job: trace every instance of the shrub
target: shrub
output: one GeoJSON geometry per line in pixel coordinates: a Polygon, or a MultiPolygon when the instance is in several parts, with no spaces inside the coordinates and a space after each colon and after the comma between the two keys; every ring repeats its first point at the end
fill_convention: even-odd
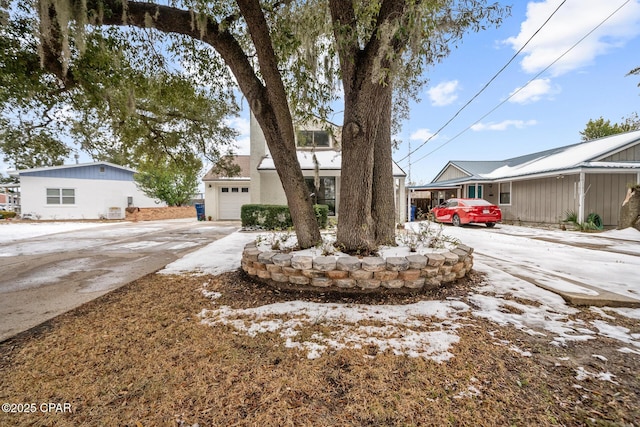
{"type": "Polygon", "coordinates": [[[13,218],[16,216],[16,212],[0,210],[0,218],[4,219],[13,218]]]}
{"type": "Polygon", "coordinates": [[[241,219],[243,227],[256,227],[269,230],[278,229],[286,229],[293,226],[288,206],[282,205],[272,205],[250,204],[241,206],[241,219]]]}
{"type": "Polygon", "coordinates": [[[584,231],[603,230],[602,218],[596,213],[591,213],[587,216],[587,220],[584,222],[579,222],[577,212],[570,210],[566,212],[564,221],[573,224],[576,229],[580,231],[584,231]]]}
{"type": "Polygon", "coordinates": [[[318,224],[321,229],[325,229],[327,228],[328,220],[328,215],[329,207],[326,205],[314,205],[314,210],[318,224]]]}
{"type": "MultiPolygon", "coordinates": [[[[283,230],[293,227],[289,209],[287,205],[275,205],[250,204],[241,206],[241,219],[243,227],[255,227],[268,230],[283,230]]],[[[320,228],[326,228],[328,220],[328,206],[324,205],[314,205],[314,211],[320,228]]]]}

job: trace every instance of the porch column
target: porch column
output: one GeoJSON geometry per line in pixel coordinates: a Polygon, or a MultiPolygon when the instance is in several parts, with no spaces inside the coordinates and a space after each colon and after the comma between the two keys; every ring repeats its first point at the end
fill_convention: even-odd
{"type": "Polygon", "coordinates": [[[405,222],[409,222],[411,217],[410,215],[411,213],[411,201],[412,197],[413,189],[408,189],[407,194],[407,202],[406,209],[404,209],[405,215],[406,215],[405,220],[405,222]]]}
{"type": "Polygon", "coordinates": [[[579,175],[578,190],[578,222],[583,223],[585,219],[584,211],[585,209],[584,203],[585,205],[585,173],[581,171],[579,175]]]}
{"type": "Polygon", "coordinates": [[[404,178],[398,178],[399,187],[398,200],[398,217],[397,219],[399,223],[407,222],[407,217],[405,217],[404,212],[406,211],[404,206],[406,189],[405,180],[404,178]]]}

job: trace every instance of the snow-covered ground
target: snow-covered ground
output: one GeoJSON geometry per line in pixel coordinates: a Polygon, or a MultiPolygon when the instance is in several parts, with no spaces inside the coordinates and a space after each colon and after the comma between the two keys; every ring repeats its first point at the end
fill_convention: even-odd
{"type": "MultiPolygon", "coordinates": [[[[204,324],[227,324],[250,336],[269,331],[279,333],[285,346],[302,349],[310,358],[319,357],[325,352],[347,347],[377,346],[380,350],[389,349],[396,353],[442,361],[452,357],[450,349],[459,339],[457,330],[464,327],[471,317],[485,318],[499,325],[510,325],[531,334],[543,336],[553,345],[561,346],[571,341],[592,339],[603,336],[619,341],[618,350],[632,357],[640,357],[640,335],[616,324],[611,314],[640,320],[640,309],[606,308],[591,308],[601,319],[592,321],[575,320],[578,309],[568,306],[560,296],[532,284],[538,282],[552,288],[588,294],[593,292],[593,287],[640,299],[640,232],[633,229],[588,233],[500,225],[491,230],[481,226],[445,227],[445,233],[474,248],[474,270],[487,274],[485,282],[468,296],[440,301],[424,301],[408,305],[380,305],[321,303],[294,301],[238,310],[217,303],[218,294],[207,289],[208,282],[203,278],[203,293],[211,299],[212,307],[200,313],[204,324]],[[297,338],[303,325],[325,324],[324,334],[304,339],[297,338]]],[[[187,255],[166,267],[161,273],[168,274],[194,273],[214,275],[238,269],[244,244],[255,240],[257,233],[236,232],[187,255]]],[[[103,230],[96,229],[110,224],[65,222],[61,223],[0,223],[0,244],[49,234],[87,231],[94,237],[102,232],[135,235],[138,224],[103,230]]],[[[525,349],[508,342],[513,351],[525,357],[531,354],[525,349]]]]}
{"type": "MultiPolygon", "coordinates": [[[[475,248],[474,269],[487,275],[485,283],[465,298],[436,301],[425,301],[409,305],[378,305],[321,303],[294,301],[238,310],[215,303],[220,294],[207,289],[208,282],[203,283],[203,293],[211,299],[213,307],[200,313],[204,323],[212,325],[227,324],[250,336],[269,331],[279,333],[285,346],[304,350],[309,358],[321,357],[324,352],[342,348],[375,345],[381,350],[390,349],[396,353],[442,361],[452,357],[449,348],[459,340],[456,332],[472,316],[489,319],[499,325],[510,325],[528,333],[547,337],[550,344],[561,346],[570,341],[595,339],[598,335],[613,338],[619,342],[619,351],[640,356],[640,335],[615,324],[608,312],[640,320],[640,309],[604,308],[590,308],[612,322],[572,320],[579,309],[568,306],[560,296],[532,284],[536,282],[561,289],[587,293],[594,292],[582,284],[604,289],[640,299],[640,232],[633,229],[595,233],[585,233],[501,225],[493,229],[482,227],[446,227],[444,232],[475,248]],[[331,332],[302,340],[298,337],[301,326],[319,323],[328,326],[331,332]]],[[[164,274],[192,272],[215,274],[238,269],[243,246],[256,238],[257,234],[237,232],[215,242],[166,267],[164,274]]],[[[531,353],[510,343],[512,350],[525,357],[531,353]]]]}
{"type": "Polygon", "coordinates": [[[0,244],[16,240],[20,240],[35,237],[66,232],[75,231],[111,225],[110,223],[82,222],[20,222],[0,221],[0,244]]]}

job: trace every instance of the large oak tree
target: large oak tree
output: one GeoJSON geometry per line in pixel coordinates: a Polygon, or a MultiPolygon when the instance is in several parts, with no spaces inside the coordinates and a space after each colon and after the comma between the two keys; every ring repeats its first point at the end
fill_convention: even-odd
{"type": "Polygon", "coordinates": [[[40,0],[43,65],[56,73],[61,82],[68,78],[72,53],[70,46],[71,35],[81,39],[84,29],[99,26],[151,28],[160,33],[176,36],[184,47],[196,42],[211,46],[215,51],[208,57],[201,56],[193,61],[203,73],[218,57],[228,67],[263,131],[286,195],[300,246],[308,247],[319,242],[320,236],[305,182],[296,157],[294,129],[294,119],[316,114],[323,117],[330,111],[329,104],[335,100],[335,81],[341,83],[344,100],[342,143],[342,179],[337,243],[350,252],[374,251],[378,244],[392,242],[394,230],[394,204],[391,151],[391,113],[396,103],[406,108],[406,98],[394,98],[394,93],[412,94],[421,82],[424,70],[447,55],[451,46],[470,30],[480,31],[485,23],[499,23],[505,11],[503,7],[480,0],[317,0],[305,1],[283,0],[238,0],[234,3],[213,1],[170,1],[168,5],[146,2],[119,0],[40,0]]]}

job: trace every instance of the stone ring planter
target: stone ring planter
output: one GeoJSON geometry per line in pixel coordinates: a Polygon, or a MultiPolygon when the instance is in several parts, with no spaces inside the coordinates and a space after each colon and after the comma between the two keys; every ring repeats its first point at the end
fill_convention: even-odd
{"type": "Polygon", "coordinates": [[[252,242],[245,246],[242,257],[241,267],[244,272],[263,283],[280,290],[310,291],[314,292],[369,293],[399,292],[404,293],[432,290],[466,276],[473,267],[473,248],[463,245],[447,252],[422,255],[415,254],[404,257],[390,257],[385,259],[380,257],[328,256],[305,256],[273,251],[262,251],[252,242]]]}

